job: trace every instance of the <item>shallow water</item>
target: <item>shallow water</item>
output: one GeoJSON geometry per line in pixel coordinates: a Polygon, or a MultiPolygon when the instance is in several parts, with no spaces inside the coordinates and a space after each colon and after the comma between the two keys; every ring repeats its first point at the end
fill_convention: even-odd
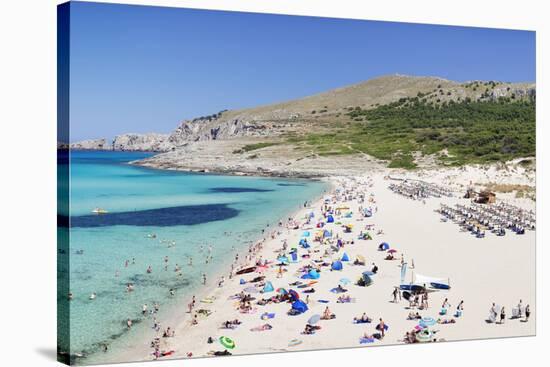
{"type": "MultiPolygon", "coordinates": [[[[203,271],[208,279],[234,258],[236,252],[245,248],[262,235],[262,229],[274,224],[299,208],[302,203],[322,194],[328,186],[323,182],[315,181],[196,174],[148,169],[127,164],[127,162],[149,156],[145,153],[73,151],[70,160],[70,246],[60,251],[58,276],[61,290],[67,271],[70,276],[69,288],[75,297],[70,303],[65,302],[66,294],[58,294],[58,303],[64,315],[66,306],[70,308],[70,337],[70,353],[91,357],[105,344],[113,348],[124,348],[132,344],[150,327],[151,319],[139,325],[142,320],[141,307],[145,303],[151,309],[155,301],[161,305],[161,313],[173,307],[177,301],[189,296],[200,286],[203,271]],[[128,333],[125,323],[129,317],[137,325],[128,333]],[[92,209],[99,207],[109,212],[103,215],[91,214],[92,209]],[[129,293],[125,290],[127,282],[135,284],[135,291],[129,293]],[[211,245],[213,260],[206,264],[205,258],[211,245]],[[174,271],[177,263],[182,269],[182,276],[174,271]],[[92,291],[98,295],[95,300],[88,299],[92,291]],[[170,296],[169,289],[174,289],[176,296],[170,296]],[[152,273],[145,272],[148,266],[152,267],[152,273]],[[191,257],[194,266],[188,265],[191,257]]],[[[61,223],[67,225],[67,214],[61,210],[61,223]]],[[[60,340],[60,350],[67,350],[67,340],[60,340]]],[[[66,164],[68,160],[59,160],[58,165],[66,164]]],[[[57,230],[63,234],[64,227],[57,230]]],[[[85,359],[76,363],[86,363],[85,359]]]]}

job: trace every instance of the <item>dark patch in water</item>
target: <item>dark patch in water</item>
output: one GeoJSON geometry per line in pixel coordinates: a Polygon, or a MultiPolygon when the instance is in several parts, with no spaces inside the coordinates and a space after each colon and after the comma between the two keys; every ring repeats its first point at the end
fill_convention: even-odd
{"type": "Polygon", "coordinates": [[[151,226],[164,227],[184,225],[193,225],[232,218],[238,215],[239,210],[228,207],[226,204],[209,204],[207,205],[201,205],[183,206],[164,208],[125,212],[76,216],[71,217],[71,228],[77,227],[88,228],[122,225],[137,226],[151,226]]]}
{"type": "Polygon", "coordinates": [[[58,227],[63,227],[68,228],[69,226],[69,220],[68,216],[60,214],[57,214],[57,223],[58,227]]]}
{"type": "Polygon", "coordinates": [[[296,186],[305,186],[305,184],[293,183],[279,183],[276,185],[281,186],[287,187],[296,186]]]}
{"type": "Polygon", "coordinates": [[[209,192],[218,193],[237,193],[256,192],[270,192],[275,190],[267,189],[248,188],[244,187],[215,187],[217,188],[212,188],[208,189],[209,192]]]}
{"type": "Polygon", "coordinates": [[[127,278],[128,279],[124,283],[120,283],[121,287],[127,285],[127,283],[132,283],[138,288],[145,288],[149,287],[158,288],[171,289],[176,290],[185,288],[191,285],[190,280],[183,277],[178,277],[174,279],[166,279],[160,280],[155,278],[148,274],[135,274],[127,278]]]}

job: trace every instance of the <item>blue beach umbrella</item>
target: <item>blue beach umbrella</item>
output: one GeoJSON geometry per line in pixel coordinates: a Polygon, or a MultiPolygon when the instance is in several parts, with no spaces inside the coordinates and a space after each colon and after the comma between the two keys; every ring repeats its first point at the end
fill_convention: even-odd
{"type": "Polygon", "coordinates": [[[346,278],[341,278],[339,282],[343,285],[346,285],[350,283],[351,282],[350,279],[346,278]]]}
{"type": "Polygon", "coordinates": [[[426,328],[435,325],[437,322],[434,318],[430,317],[424,317],[420,320],[419,325],[424,328],[426,328]]]}

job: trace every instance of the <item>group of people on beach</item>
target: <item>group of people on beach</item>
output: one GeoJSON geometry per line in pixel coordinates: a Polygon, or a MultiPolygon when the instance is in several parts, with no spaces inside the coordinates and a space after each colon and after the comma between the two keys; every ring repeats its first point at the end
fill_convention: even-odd
{"type": "MultiPolygon", "coordinates": [[[[500,307],[493,302],[488,316],[487,323],[504,324],[506,319],[506,310],[504,306],[500,307]]],[[[512,315],[509,319],[520,319],[524,322],[528,322],[531,313],[530,309],[530,305],[523,306],[523,301],[520,299],[516,307],[512,309],[512,315]]]]}
{"type": "MultiPolygon", "coordinates": [[[[369,192],[373,182],[369,179],[346,178],[338,181],[336,186],[316,208],[310,208],[308,203],[304,203],[302,210],[305,214],[280,220],[276,226],[267,225],[262,230],[262,238],[250,244],[245,254],[236,252],[228,272],[213,281],[208,279],[206,272],[202,272],[200,280],[205,289],[212,283],[215,292],[223,293],[225,287],[236,284],[237,278],[243,289],[230,297],[236,317],[230,316],[216,321],[216,329],[231,330],[239,329],[248,323],[252,314],[260,316],[262,324],[246,329],[255,332],[266,332],[278,326],[269,320],[275,316],[269,312],[256,313],[257,310],[271,305],[288,304],[290,317],[301,314],[309,307],[318,307],[320,302],[329,302],[318,298],[324,284],[315,280],[314,275],[331,273],[334,261],[347,248],[355,248],[373,237],[374,224],[361,222],[377,213],[378,208],[374,194],[369,192]],[[263,292],[271,274],[278,279],[287,278],[290,274],[297,275],[298,280],[288,284],[293,293],[286,290],[278,290],[274,293],[263,292]],[[301,244],[288,243],[297,231],[304,232],[322,230],[322,235],[308,236],[301,244]],[[359,230],[353,228],[346,221],[354,221],[359,230]],[[279,243],[274,252],[270,246],[274,243],[279,243]],[[308,307],[296,306],[297,301],[304,303],[308,307]],[[354,236],[361,230],[359,240],[354,236]],[[334,217],[332,222],[328,221],[329,216],[334,217]],[[368,230],[369,236],[362,236],[368,230]]],[[[355,289],[341,283],[333,288],[335,295],[330,308],[327,304],[317,319],[308,320],[303,329],[299,326],[295,332],[307,338],[324,333],[331,320],[342,318],[340,308],[354,302],[355,289]]],[[[413,291],[407,298],[398,285],[391,292],[392,303],[403,307],[403,319],[422,321],[427,310],[433,309],[438,298],[425,287],[420,291],[413,291]]],[[[163,329],[156,317],[161,304],[154,302],[151,307],[146,303],[141,306],[141,318],[151,318],[154,335],[150,345],[152,349],[151,355],[156,359],[171,354],[165,338],[175,337],[175,329],[171,327],[163,329]]],[[[389,327],[384,318],[362,312],[346,322],[363,325],[360,340],[370,343],[384,339],[388,333],[389,327]]],[[[452,196],[451,192],[445,188],[420,182],[409,181],[390,185],[390,190],[406,196],[421,200],[430,197],[452,196]]],[[[453,311],[446,313],[453,307],[445,297],[440,309],[436,324],[453,324],[459,322],[464,313],[464,301],[460,300],[453,311]]],[[[189,326],[200,331],[199,320],[209,317],[212,313],[209,309],[197,307],[197,301],[194,294],[187,307],[189,326]]],[[[348,264],[379,278],[388,268],[385,261],[381,261],[381,268],[375,262],[356,259],[348,264]]],[[[417,343],[424,328],[416,328],[406,332],[402,340],[406,343],[417,343]]],[[[496,215],[505,211],[513,212],[517,217],[528,218],[525,213],[503,206],[490,212],[477,210],[477,213],[496,215]]],[[[201,245],[199,251],[204,257],[205,264],[213,261],[213,249],[211,245],[201,245]]],[[[497,308],[494,303],[490,313],[503,324],[506,315],[505,307],[497,308]]],[[[383,256],[373,260],[400,260],[404,266],[404,253],[399,257],[392,252],[383,252],[383,256]]],[[[529,305],[523,307],[520,300],[518,307],[520,317],[527,321],[530,315],[529,305]]],[[[209,355],[231,355],[225,347],[221,350],[210,350],[209,355]]],[[[163,270],[168,271],[171,259],[166,255],[162,260],[163,270]]],[[[173,268],[177,276],[183,276],[183,267],[176,263],[173,268]]],[[[451,217],[461,214],[446,208],[441,214],[451,217]]],[[[155,270],[153,265],[146,265],[144,274],[151,275],[155,270]]],[[[126,321],[127,330],[132,329],[135,320],[129,317],[126,321]]],[[[212,346],[217,338],[211,335],[204,341],[212,346]]],[[[134,283],[127,283],[126,292],[134,291],[134,283]]],[[[137,262],[133,259],[125,261],[124,266],[128,267],[137,262]]],[[[202,298],[199,302],[211,303],[214,298],[202,298]]],[[[431,341],[437,340],[435,332],[430,330],[431,341]]],[[[193,266],[193,258],[188,256],[188,266],[193,266]]],[[[175,296],[176,289],[170,288],[170,295],[175,296]]],[[[359,280],[355,285],[369,286],[359,280]]],[[[385,235],[380,228],[376,235],[385,235]]],[[[522,219],[522,223],[527,223],[529,219],[522,219]]],[[[183,333],[178,328],[178,336],[183,333]]]]}

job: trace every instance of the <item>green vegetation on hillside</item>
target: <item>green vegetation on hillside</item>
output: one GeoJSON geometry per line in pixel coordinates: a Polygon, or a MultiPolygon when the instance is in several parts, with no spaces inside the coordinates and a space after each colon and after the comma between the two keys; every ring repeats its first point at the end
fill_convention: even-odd
{"type": "Polygon", "coordinates": [[[438,105],[418,97],[404,98],[396,102],[371,109],[352,108],[346,113],[352,121],[348,126],[329,133],[314,133],[303,136],[289,138],[288,140],[321,155],[364,153],[390,162],[389,167],[415,168],[412,152],[420,152],[424,154],[436,154],[441,164],[458,165],[469,163],[485,163],[535,155],[535,100],[531,99],[512,102],[508,99],[484,102],[467,100],[459,102],[450,101],[438,105]]]}
{"type": "Polygon", "coordinates": [[[279,144],[276,142],[259,142],[261,143],[249,144],[245,145],[241,148],[233,151],[233,154],[237,154],[244,153],[264,148],[279,144]]]}

